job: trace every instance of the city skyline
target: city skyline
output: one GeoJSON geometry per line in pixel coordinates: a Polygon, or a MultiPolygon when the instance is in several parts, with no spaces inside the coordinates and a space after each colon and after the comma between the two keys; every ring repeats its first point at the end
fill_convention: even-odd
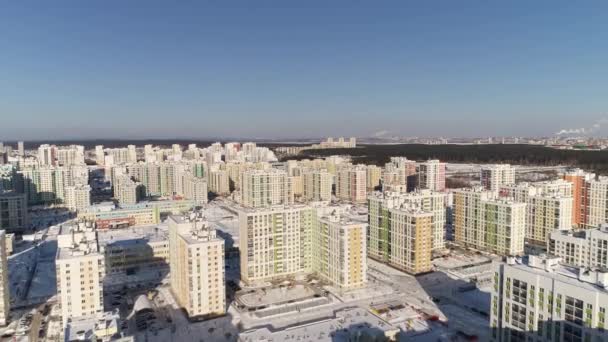
{"type": "Polygon", "coordinates": [[[605,136],[606,108],[602,100],[608,52],[604,45],[608,25],[602,16],[608,6],[603,3],[572,4],[564,1],[545,3],[514,2],[498,6],[479,2],[428,4],[389,2],[382,6],[348,2],[289,4],[275,2],[222,4],[212,3],[171,4],[135,2],[127,4],[98,4],[61,1],[48,4],[7,3],[0,5],[1,48],[4,52],[0,58],[0,90],[5,96],[0,104],[2,140],[118,138],[232,137],[246,139],[288,139],[333,136],[437,136],[460,137],[495,136],[551,136],[558,133],[605,136]]]}

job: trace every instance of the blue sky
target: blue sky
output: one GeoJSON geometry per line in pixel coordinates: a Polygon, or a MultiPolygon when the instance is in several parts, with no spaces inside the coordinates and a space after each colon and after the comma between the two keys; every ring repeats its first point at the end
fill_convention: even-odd
{"type": "MultiPolygon", "coordinates": [[[[402,136],[550,135],[562,129],[591,127],[608,116],[608,1],[445,1],[74,1],[0,1],[0,140],[60,138],[232,137],[257,138],[313,137],[344,135],[369,136],[381,131],[402,136]]],[[[601,126],[594,134],[606,134],[601,126]]]]}

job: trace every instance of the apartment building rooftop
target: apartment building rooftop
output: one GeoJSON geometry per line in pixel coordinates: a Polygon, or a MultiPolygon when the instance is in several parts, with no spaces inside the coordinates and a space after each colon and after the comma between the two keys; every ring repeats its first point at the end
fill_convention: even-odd
{"type": "Polygon", "coordinates": [[[342,212],[341,213],[340,208],[333,208],[329,208],[330,212],[326,212],[321,214],[320,218],[327,221],[335,223],[341,223],[339,224],[346,227],[351,226],[355,226],[359,227],[363,222],[352,217],[348,211],[342,212]]]}
{"type": "Polygon", "coordinates": [[[178,233],[181,238],[189,244],[195,244],[203,242],[222,240],[221,238],[217,237],[216,229],[211,226],[204,216],[202,212],[193,212],[187,215],[173,215],[168,218],[180,225],[183,224],[189,224],[191,229],[183,230],[179,230],[178,233]]]}
{"type": "Polygon", "coordinates": [[[239,341],[244,342],[273,341],[313,341],[323,342],[337,341],[344,342],[351,341],[355,336],[368,335],[371,340],[380,340],[386,337],[393,338],[398,334],[399,329],[389,323],[361,308],[353,308],[337,312],[333,318],[290,327],[279,330],[272,330],[266,327],[258,329],[242,332],[239,337],[239,341]]]}
{"type": "Polygon", "coordinates": [[[97,254],[99,253],[98,242],[94,239],[89,239],[85,236],[81,234],[82,239],[78,240],[79,239],[74,240],[72,246],[61,247],[57,249],[56,260],[64,260],[72,258],[77,258],[97,254]]]}
{"type": "Polygon", "coordinates": [[[517,259],[512,257],[508,258],[507,264],[516,269],[536,275],[540,275],[587,290],[594,291],[599,291],[608,294],[608,270],[604,269],[592,269],[581,267],[571,267],[561,264],[561,258],[547,255],[530,255],[521,259],[517,259]]]}
{"type": "Polygon", "coordinates": [[[65,341],[91,341],[99,339],[102,340],[109,340],[114,335],[118,334],[119,330],[118,322],[119,316],[117,312],[105,312],[92,316],[73,318],[68,322],[65,328],[65,341]]]}
{"type": "Polygon", "coordinates": [[[167,241],[169,238],[167,225],[163,224],[158,225],[136,226],[123,229],[106,230],[98,232],[98,240],[100,245],[115,245],[113,246],[139,244],[143,241],[149,243],[167,241]]]}
{"type": "Polygon", "coordinates": [[[237,211],[247,213],[273,212],[277,211],[290,210],[296,210],[301,209],[310,208],[311,206],[304,204],[300,204],[282,205],[282,204],[265,207],[254,208],[248,207],[243,206],[235,203],[234,205],[231,205],[231,208],[237,211]]]}
{"type": "Polygon", "coordinates": [[[555,234],[559,234],[565,236],[569,236],[582,239],[586,238],[592,234],[597,233],[604,234],[608,234],[608,223],[605,223],[596,228],[584,229],[573,229],[555,230],[551,233],[555,234]]]}

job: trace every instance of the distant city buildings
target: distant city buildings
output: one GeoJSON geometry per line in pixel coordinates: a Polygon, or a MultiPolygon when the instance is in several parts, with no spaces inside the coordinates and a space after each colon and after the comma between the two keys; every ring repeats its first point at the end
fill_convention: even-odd
{"type": "Polygon", "coordinates": [[[314,149],[318,149],[339,148],[355,148],[356,146],[356,139],[355,137],[351,137],[347,140],[346,140],[342,137],[341,137],[336,140],[334,140],[331,136],[324,141],[317,145],[312,145],[313,150],[314,149]]]}

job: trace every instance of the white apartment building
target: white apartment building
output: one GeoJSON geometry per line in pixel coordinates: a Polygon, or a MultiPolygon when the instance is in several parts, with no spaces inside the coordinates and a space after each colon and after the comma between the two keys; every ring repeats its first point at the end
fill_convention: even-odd
{"type": "Polygon", "coordinates": [[[211,228],[200,213],[193,213],[188,216],[170,216],[167,221],[169,226],[170,263],[170,274],[171,290],[175,297],[178,304],[185,309],[191,319],[196,319],[212,317],[222,315],[226,312],[224,250],[224,240],[217,237],[215,229],[211,228]]]}
{"type": "Polygon", "coordinates": [[[256,283],[293,275],[310,270],[310,266],[305,263],[311,256],[311,252],[306,250],[306,240],[310,241],[315,210],[308,206],[277,206],[266,208],[239,208],[239,242],[241,279],[247,283],[256,283]]]}
{"type": "Polygon", "coordinates": [[[27,195],[28,203],[33,204],[46,203],[53,202],[59,204],[64,203],[65,199],[65,191],[66,187],[83,184],[88,184],[88,171],[86,166],[73,165],[69,167],[60,167],[46,166],[26,168],[22,169],[17,172],[19,180],[17,188],[27,195]]]}
{"type": "Polygon", "coordinates": [[[438,160],[429,160],[425,162],[418,163],[418,187],[421,189],[428,189],[436,191],[445,191],[445,180],[446,176],[445,172],[446,168],[446,163],[443,163],[438,160]]]}
{"type": "Polygon", "coordinates": [[[560,257],[565,264],[579,267],[598,268],[608,268],[608,225],[605,224],[597,228],[592,228],[581,230],[567,230],[553,231],[548,240],[547,249],[549,254],[560,257]]]}
{"type": "Polygon", "coordinates": [[[223,170],[219,170],[210,170],[208,174],[208,190],[218,195],[226,196],[230,194],[229,178],[227,171],[223,170]]]}
{"type": "Polygon", "coordinates": [[[84,147],[80,145],[71,145],[69,146],[61,146],[56,148],[55,152],[56,164],[62,166],[81,165],[85,165],[84,154],[84,147]]]}
{"type": "Polygon", "coordinates": [[[560,264],[560,258],[541,256],[531,256],[520,261],[510,258],[509,263],[499,265],[494,277],[494,286],[492,292],[490,325],[492,330],[491,341],[604,341],[606,337],[606,310],[608,306],[608,274],[604,271],[565,267],[560,264]]]}
{"type": "Polygon", "coordinates": [[[332,175],[326,170],[306,170],[302,173],[303,193],[302,198],[306,201],[331,201],[332,191],[332,175]]]}
{"type": "Polygon", "coordinates": [[[69,186],[65,188],[65,199],[64,201],[67,208],[73,211],[78,211],[88,207],[91,203],[91,188],[89,185],[85,185],[79,184],[80,185],[69,186]]]}
{"type": "Polygon", "coordinates": [[[44,144],[39,146],[38,151],[38,161],[40,165],[44,165],[49,166],[56,165],[56,156],[57,146],[53,145],[44,144]]]}
{"type": "Polygon", "coordinates": [[[475,188],[454,190],[453,219],[455,242],[463,246],[482,250],[501,255],[521,255],[524,251],[524,243],[526,227],[526,204],[506,199],[499,199],[497,192],[484,190],[480,187],[475,188]]]}
{"type": "Polygon", "coordinates": [[[198,205],[204,204],[208,202],[208,194],[207,183],[206,179],[194,176],[191,172],[186,172],[183,177],[183,190],[184,198],[192,200],[198,205]]]}
{"type": "Polygon", "coordinates": [[[267,170],[246,170],[241,176],[240,190],[241,194],[240,203],[244,206],[254,208],[267,207],[275,205],[286,205],[293,204],[294,200],[293,190],[291,184],[291,179],[285,171],[276,169],[271,169],[267,170]]]}
{"type": "Polygon", "coordinates": [[[97,165],[104,165],[105,161],[105,156],[104,149],[103,145],[96,145],[95,148],[95,160],[97,165]]]}
{"type": "Polygon", "coordinates": [[[493,165],[483,165],[481,169],[481,185],[487,190],[497,191],[504,185],[515,184],[515,169],[509,164],[497,164],[493,165]]]}
{"type": "Polygon", "coordinates": [[[586,227],[593,227],[598,226],[608,221],[608,177],[601,176],[596,179],[592,179],[586,182],[585,186],[587,195],[586,210],[586,227]]]}
{"type": "MultiPolygon", "coordinates": [[[[0,326],[5,326],[8,324],[10,311],[10,293],[9,289],[8,256],[6,245],[6,243],[0,243],[0,326]]],[[[6,238],[5,230],[0,230],[0,242],[4,242],[6,238]]]]}
{"type": "Polygon", "coordinates": [[[365,165],[348,165],[336,171],[336,197],[340,200],[356,203],[365,203],[367,196],[367,171],[365,165]]]}
{"type": "Polygon", "coordinates": [[[23,232],[27,227],[29,222],[28,220],[26,195],[14,192],[6,192],[0,191],[0,230],[5,230],[11,232],[23,232]]]}
{"type": "Polygon", "coordinates": [[[60,234],[57,239],[58,245],[56,260],[57,286],[63,322],[64,327],[69,319],[72,318],[92,315],[103,312],[103,279],[105,275],[105,265],[104,256],[99,251],[95,229],[88,227],[82,222],[75,224],[62,226],[60,234]]]}
{"type": "Polygon", "coordinates": [[[139,200],[139,190],[142,185],[139,183],[134,181],[124,174],[115,178],[113,182],[113,191],[114,197],[120,205],[127,205],[136,204],[139,200]]]}

